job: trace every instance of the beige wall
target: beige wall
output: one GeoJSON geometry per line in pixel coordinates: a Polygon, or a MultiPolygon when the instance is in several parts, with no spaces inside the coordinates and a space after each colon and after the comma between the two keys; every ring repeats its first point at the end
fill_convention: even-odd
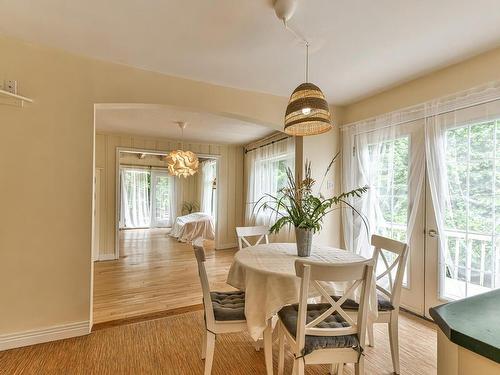
{"type": "MultiPolygon", "coordinates": [[[[319,188],[325,172],[332,158],[338,151],[340,146],[339,139],[340,134],[339,129],[339,125],[342,120],[343,113],[341,107],[331,107],[334,120],[334,125],[333,130],[325,134],[306,137],[302,137],[302,158],[304,163],[308,159],[311,163],[313,177],[316,181],[316,188],[319,188]]],[[[314,238],[315,244],[320,244],[337,247],[341,247],[341,238],[340,225],[341,223],[340,210],[335,210],[325,217],[322,231],[316,234],[314,238]]],[[[339,193],[340,189],[340,171],[341,163],[340,158],[334,165],[328,174],[321,190],[325,197],[330,197],[339,193]]]]}
{"type": "MultiPolygon", "coordinates": [[[[96,168],[101,169],[101,192],[99,254],[105,259],[109,255],[114,253],[115,246],[116,190],[116,151],[117,147],[143,149],[158,151],[167,151],[180,148],[180,143],[169,139],[141,137],[122,134],[112,134],[98,133],[96,137],[95,146],[96,168]]],[[[223,248],[236,246],[235,227],[242,224],[243,218],[243,146],[228,145],[190,143],[183,142],[183,147],[199,154],[207,154],[220,156],[218,166],[220,171],[219,192],[224,199],[218,199],[219,220],[217,230],[218,247],[223,248]]],[[[182,187],[182,201],[195,201],[200,202],[200,194],[197,175],[187,179],[181,179],[182,187]]],[[[127,162],[137,164],[152,164],[146,160],[140,160],[135,156],[131,156],[127,162]]],[[[166,163],[157,159],[155,165],[159,166],[166,163]]]]}
{"type": "Polygon", "coordinates": [[[358,102],[344,107],[342,124],[346,124],[424,102],[457,92],[475,87],[488,82],[500,79],[500,47],[467,60],[434,72],[358,102]]]}
{"type": "MultiPolygon", "coordinates": [[[[255,123],[268,124],[280,129],[287,98],[237,90],[163,75],[119,65],[84,58],[0,35],[0,79],[17,79],[20,93],[33,98],[34,102],[23,109],[12,105],[0,105],[0,184],[2,191],[0,195],[0,286],[0,335],[34,329],[38,329],[74,322],[85,322],[89,320],[91,307],[91,245],[93,150],[93,125],[94,103],[147,103],[175,105],[247,119],[255,123]]],[[[239,187],[232,185],[221,191],[222,196],[235,196],[239,187]]],[[[226,173],[240,161],[228,155],[227,169],[223,168],[221,173],[226,173]]],[[[226,217],[237,217],[236,206],[228,206],[226,217]]],[[[228,228],[224,236],[229,239],[231,234],[228,228]]]]}

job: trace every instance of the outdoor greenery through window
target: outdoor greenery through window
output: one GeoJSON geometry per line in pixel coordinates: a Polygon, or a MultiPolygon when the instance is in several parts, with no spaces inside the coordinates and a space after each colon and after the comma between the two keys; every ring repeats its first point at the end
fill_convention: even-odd
{"type": "Polygon", "coordinates": [[[271,184],[273,191],[268,192],[273,195],[277,195],[282,188],[286,186],[287,180],[286,170],[291,164],[290,155],[284,155],[282,156],[260,161],[260,167],[265,175],[266,174],[274,176],[274,183],[271,184]]]}
{"type": "MultiPolygon", "coordinates": [[[[170,215],[170,196],[169,177],[165,175],[155,175],[155,211],[154,213],[155,217],[155,221],[160,222],[168,222],[170,215]]],[[[151,189],[150,192],[151,195],[151,189]]]]}
{"type": "Polygon", "coordinates": [[[445,207],[446,255],[448,262],[444,284],[445,297],[460,298],[476,294],[499,286],[499,276],[496,269],[499,256],[498,243],[500,232],[500,120],[468,124],[447,130],[446,135],[446,160],[449,191],[449,204],[445,207]]]}
{"type": "MultiPolygon", "coordinates": [[[[370,163],[370,181],[372,181],[371,188],[374,192],[376,197],[376,203],[374,206],[376,222],[375,233],[386,237],[395,239],[407,243],[408,198],[408,182],[410,139],[408,135],[390,140],[368,145],[368,151],[370,163]]],[[[396,257],[394,253],[383,250],[386,257],[391,264],[395,261],[396,257]]],[[[385,267],[379,263],[377,269],[377,274],[385,271],[385,267]]],[[[403,280],[403,285],[408,285],[407,273],[406,271],[403,280]]]]}
{"type": "Polygon", "coordinates": [[[287,180],[286,170],[290,163],[285,159],[284,160],[283,158],[276,161],[277,181],[277,190],[279,191],[286,186],[287,180]]]}
{"type": "Polygon", "coordinates": [[[375,144],[369,145],[368,149],[372,166],[371,173],[373,173],[372,184],[371,189],[375,189],[378,201],[376,217],[377,217],[375,232],[377,234],[405,242],[407,238],[408,194],[409,148],[409,137],[407,136],[375,144]]]}

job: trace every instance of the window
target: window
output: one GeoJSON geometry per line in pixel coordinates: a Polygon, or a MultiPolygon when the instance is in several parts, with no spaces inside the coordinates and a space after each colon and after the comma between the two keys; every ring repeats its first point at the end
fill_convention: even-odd
{"type": "Polygon", "coordinates": [[[277,194],[286,184],[287,179],[286,175],[287,167],[294,171],[295,155],[295,140],[291,137],[264,146],[255,148],[245,154],[245,178],[247,186],[245,221],[245,225],[269,225],[272,220],[272,214],[270,210],[265,211],[261,210],[257,213],[256,203],[267,194],[277,194]]]}
{"type": "Polygon", "coordinates": [[[290,155],[285,154],[277,157],[261,160],[258,166],[256,167],[260,169],[260,174],[270,176],[272,179],[271,184],[270,182],[271,189],[268,193],[275,195],[279,193],[280,190],[286,186],[287,182],[287,167],[293,164],[293,160],[291,160],[290,155]]]}

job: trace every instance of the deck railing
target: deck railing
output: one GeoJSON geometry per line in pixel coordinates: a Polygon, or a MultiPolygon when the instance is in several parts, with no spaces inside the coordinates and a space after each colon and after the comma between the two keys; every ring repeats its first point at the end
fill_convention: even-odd
{"type": "MultiPolygon", "coordinates": [[[[445,230],[446,258],[446,267],[444,267],[441,277],[445,277],[454,281],[449,286],[457,287],[465,292],[465,295],[455,293],[456,289],[449,291],[442,290],[442,293],[446,296],[455,298],[478,293],[489,289],[500,288],[500,235],[488,235],[480,233],[469,232],[451,229],[445,230]],[[460,283],[472,284],[474,287],[463,289],[463,287],[459,287],[460,283]]],[[[384,225],[379,225],[376,233],[404,241],[407,226],[399,224],[386,222],[384,225]]]]}
{"type": "Polygon", "coordinates": [[[447,266],[446,277],[487,288],[495,288],[500,286],[500,236],[447,229],[445,232],[446,240],[445,239],[448,268],[447,266]]]}

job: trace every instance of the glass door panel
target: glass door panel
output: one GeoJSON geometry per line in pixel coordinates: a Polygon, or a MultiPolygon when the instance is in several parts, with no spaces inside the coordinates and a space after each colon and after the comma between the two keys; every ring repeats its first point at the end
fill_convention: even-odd
{"type": "MultiPolygon", "coordinates": [[[[358,143],[361,162],[366,164],[363,168],[370,189],[369,194],[367,212],[371,233],[377,234],[405,242],[410,242],[410,254],[403,282],[403,288],[401,302],[404,307],[417,313],[423,314],[424,304],[424,240],[423,236],[424,224],[424,197],[422,183],[417,183],[412,173],[423,179],[423,161],[422,156],[424,151],[423,136],[423,121],[400,126],[396,129],[387,133],[387,129],[376,130],[360,136],[358,143]]],[[[387,252],[386,257],[392,256],[387,252]]]]}
{"type": "MultiPolygon", "coordinates": [[[[377,144],[372,144],[368,146],[368,152],[372,161],[370,170],[372,183],[369,188],[375,191],[375,196],[378,197],[378,204],[376,208],[376,214],[377,218],[375,224],[374,233],[383,236],[405,242],[407,241],[408,196],[408,182],[410,142],[410,137],[408,135],[395,139],[381,142],[377,144]]],[[[395,260],[396,255],[388,252],[383,254],[385,254],[390,264],[395,260]]],[[[403,283],[406,287],[408,283],[407,275],[406,271],[403,283]]]]}
{"type": "Polygon", "coordinates": [[[446,162],[449,184],[450,205],[445,211],[445,256],[449,264],[440,268],[440,279],[443,283],[439,294],[446,299],[456,299],[471,296],[498,287],[496,278],[498,259],[496,248],[497,237],[500,232],[500,221],[496,216],[499,211],[497,205],[497,195],[500,191],[500,186],[496,187],[497,172],[500,168],[500,160],[496,154],[497,136],[500,132],[500,121],[485,121],[446,130],[446,162]]]}
{"type": "Polygon", "coordinates": [[[152,227],[166,227],[170,225],[171,199],[170,193],[171,189],[170,185],[171,181],[171,178],[166,171],[153,170],[151,173],[151,186],[152,208],[152,227]]]}
{"type": "MultiPolygon", "coordinates": [[[[466,121],[459,125],[448,126],[444,131],[445,143],[444,155],[447,186],[441,188],[446,191],[442,195],[446,201],[444,208],[444,233],[440,233],[441,242],[434,238],[427,238],[428,258],[426,262],[431,268],[434,261],[438,264],[436,281],[429,284],[426,294],[426,309],[446,301],[468,297],[500,287],[500,175],[500,119],[466,121]],[[442,250],[440,243],[444,245],[442,250]]],[[[434,208],[432,200],[428,199],[427,208],[428,228],[436,228],[434,208]]]]}

